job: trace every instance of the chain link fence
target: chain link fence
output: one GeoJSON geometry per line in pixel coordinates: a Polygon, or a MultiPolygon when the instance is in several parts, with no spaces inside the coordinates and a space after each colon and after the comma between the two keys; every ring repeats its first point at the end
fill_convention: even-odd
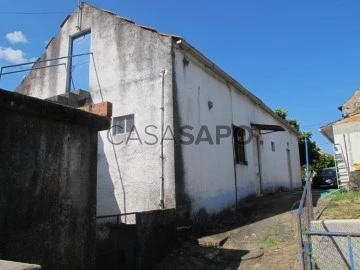
{"type": "Polygon", "coordinates": [[[96,222],[97,226],[99,226],[109,224],[136,224],[136,213],[125,213],[127,214],[109,215],[103,216],[99,216],[96,218],[96,222]]]}
{"type": "Polygon", "coordinates": [[[360,227],[360,221],[352,220],[314,221],[313,197],[311,185],[311,179],[308,175],[307,177],[297,214],[300,249],[300,258],[302,269],[307,270],[318,269],[340,270],[347,269],[360,269],[360,233],[357,233],[360,227]]]}
{"type": "Polygon", "coordinates": [[[311,250],[310,239],[307,234],[311,227],[311,222],[314,218],[313,206],[311,184],[310,179],[310,175],[307,175],[305,184],[303,192],[297,214],[298,230],[299,235],[300,251],[300,260],[302,265],[302,269],[307,269],[305,268],[311,269],[311,250]]]}
{"type": "Polygon", "coordinates": [[[329,269],[333,270],[337,269],[341,270],[346,269],[360,269],[360,236],[353,233],[324,232],[319,232],[311,231],[307,234],[309,234],[311,240],[312,258],[312,263],[313,269],[329,269]]]}

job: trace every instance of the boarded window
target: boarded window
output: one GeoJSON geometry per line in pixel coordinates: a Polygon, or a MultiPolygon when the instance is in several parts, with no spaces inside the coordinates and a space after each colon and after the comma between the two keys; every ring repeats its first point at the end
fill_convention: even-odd
{"type": "Polygon", "coordinates": [[[89,90],[89,76],[90,54],[91,33],[87,32],[80,35],[71,38],[71,45],[70,49],[71,49],[70,55],[73,56],[70,58],[68,91],[78,90],[80,89],[85,90],[89,90]]]}
{"type": "Polygon", "coordinates": [[[134,126],[134,114],[129,114],[131,115],[128,115],[116,117],[113,118],[112,129],[113,136],[114,135],[119,134],[130,133],[132,129],[134,126]]]}
{"type": "Polygon", "coordinates": [[[242,164],[247,165],[247,163],[245,153],[245,130],[239,127],[234,126],[233,128],[234,150],[235,162],[238,164],[242,164]]]}

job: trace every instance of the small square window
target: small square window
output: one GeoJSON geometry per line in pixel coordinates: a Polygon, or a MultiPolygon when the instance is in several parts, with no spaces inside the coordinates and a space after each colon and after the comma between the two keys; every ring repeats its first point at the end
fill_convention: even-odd
{"type": "Polygon", "coordinates": [[[130,114],[132,115],[118,116],[120,117],[114,117],[112,123],[112,134],[114,135],[121,134],[130,133],[132,129],[134,126],[134,114],[130,114]]]}
{"type": "Polygon", "coordinates": [[[272,141],[271,144],[271,148],[274,153],[275,151],[275,142],[272,141]]]}

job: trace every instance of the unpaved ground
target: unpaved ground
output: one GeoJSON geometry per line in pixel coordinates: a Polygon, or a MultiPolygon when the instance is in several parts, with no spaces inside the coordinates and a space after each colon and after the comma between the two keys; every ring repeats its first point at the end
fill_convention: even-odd
{"type": "MultiPolygon", "coordinates": [[[[155,269],[251,269],[300,269],[299,259],[299,243],[297,239],[297,228],[296,211],[300,198],[300,194],[295,195],[291,193],[278,193],[276,194],[256,198],[250,201],[239,204],[238,211],[229,216],[216,226],[210,235],[196,239],[188,240],[179,248],[175,250],[161,262],[155,269]]],[[[314,205],[322,205],[321,200],[314,198],[314,205]]]]}
{"type": "Polygon", "coordinates": [[[321,216],[322,219],[360,219],[360,192],[356,191],[351,192],[337,193],[329,204],[324,211],[321,216]]]}

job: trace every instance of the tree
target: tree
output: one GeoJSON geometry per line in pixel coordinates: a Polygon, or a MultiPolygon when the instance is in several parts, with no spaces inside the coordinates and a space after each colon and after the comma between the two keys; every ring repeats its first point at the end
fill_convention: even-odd
{"type": "Polygon", "coordinates": [[[335,165],[334,158],[331,156],[321,153],[319,153],[319,157],[313,165],[312,168],[316,170],[322,169],[323,168],[334,167],[335,165]]]}
{"type": "Polygon", "coordinates": [[[287,119],[288,111],[285,111],[280,108],[275,109],[275,113],[280,116],[283,120],[287,121],[298,133],[299,150],[300,160],[300,164],[302,165],[306,164],[306,153],[305,138],[308,138],[308,151],[309,163],[312,168],[316,169],[325,168],[324,166],[331,164],[329,160],[325,155],[320,153],[320,150],[317,145],[315,141],[311,140],[312,132],[306,132],[300,130],[300,126],[296,119],[287,119]]]}

